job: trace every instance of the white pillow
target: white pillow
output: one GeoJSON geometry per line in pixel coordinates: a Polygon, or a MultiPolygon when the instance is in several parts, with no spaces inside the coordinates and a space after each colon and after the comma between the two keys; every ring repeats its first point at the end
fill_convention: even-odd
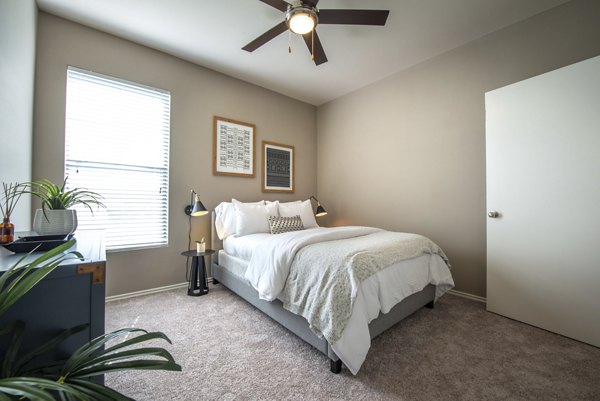
{"type": "MultiPolygon", "coordinates": [[[[218,237],[222,240],[231,235],[236,235],[237,223],[236,211],[232,202],[221,202],[215,209],[215,229],[218,237]]],[[[258,201],[260,202],[248,203],[249,204],[264,205],[264,201],[258,201]]],[[[232,201],[239,201],[232,199],[232,201]]]]}
{"type": "Polygon", "coordinates": [[[279,215],[283,217],[292,217],[298,215],[300,216],[303,224],[304,228],[309,228],[318,227],[313,211],[310,199],[305,201],[301,202],[279,203],[279,215]]]}
{"type": "Polygon", "coordinates": [[[236,212],[236,237],[257,233],[270,233],[270,228],[268,220],[268,216],[278,216],[278,202],[273,202],[268,205],[260,204],[246,204],[233,199],[232,202],[236,212]]]}
{"type": "Polygon", "coordinates": [[[231,235],[234,235],[236,231],[236,213],[233,204],[229,202],[221,202],[215,209],[215,229],[219,239],[223,240],[224,239],[231,235]]]}

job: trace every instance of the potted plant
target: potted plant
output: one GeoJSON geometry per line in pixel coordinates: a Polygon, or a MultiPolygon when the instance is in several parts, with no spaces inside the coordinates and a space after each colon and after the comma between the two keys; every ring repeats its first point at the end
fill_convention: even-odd
{"type": "Polygon", "coordinates": [[[201,253],[205,252],[205,240],[203,236],[200,241],[196,241],[197,253],[201,253]]]}
{"type": "Polygon", "coordinates": [[[30,187],[29,193],[41,199],[42,203],[42,208],[36,210],[33,223],[33,230],[40,235],[67,235],[73,233],[77,227],[77,215],[76,210],[69,209],[77,205],[82,205],[86,207],[93,213],[92,206],[101,207],[105,207],[101,200],[102,196],[95,192],[82,188],[76,188],[67,190],[66,187],[68,177],[66,177],[61,187],[47,179],[32,182],[25,184],[30,187]]]}
{"type": "MultiPolygon", "coordinates": [[[[142,329],[126,328],[102,335],[79,348],[67,359],[46,364],[45,366],[35,366],[34,361],[36,357],[52,350],[63,341],[72,335],[86,328],[86,325],[77,326],[66,330],[29,353],[19,352],[25,328],[23,322],[16,321],[6,327],[0,328],[0,335],[9,335],[12,341],[4,353],[0,371],[0,400],[24,399],[45,401],[64,400],[133,400],[128,397],[102,384],[90,381],[90,377],[126,370],[154,370],[181,371],[181,367],[167,350],[159,347],[145,345],[150,340],[163,340],[171,343],[167,336],[160,332],[148,332],[142,329]],[[113,340],[123,338],[118,344],[113,340]]],[[[55,269],[64,260],[70,258],[82,258],[81,254],[74,252],[64,253],[74,244],[73,240],[45,253],[31,262],[23,264],[23,258],[0,276],[0,316],[32,288],[55,269]]]]}
{"type": "Polygon", "coordinates": [[[14,224],[10,222],[10,218],[19,199],[23,193],[23,185],[18,183],[3,183],[3,191],[2,196],[0,199],[0,208],[2,215],[2,223],[0,223],[0,243],[9,243],[14,241],[14,224]]]}

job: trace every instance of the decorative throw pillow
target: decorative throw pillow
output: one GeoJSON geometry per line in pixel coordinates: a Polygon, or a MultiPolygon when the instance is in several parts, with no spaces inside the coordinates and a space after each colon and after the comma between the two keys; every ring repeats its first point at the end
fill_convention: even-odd
{"type": "Polygon", "coordinates": [[[271,216],[268,217],[270,228],[271,234],[279,234],[292,231],[297,231],[304,230],[304,225],[303,227],[302,221],[299,215],[291,217],[271,216]]]}

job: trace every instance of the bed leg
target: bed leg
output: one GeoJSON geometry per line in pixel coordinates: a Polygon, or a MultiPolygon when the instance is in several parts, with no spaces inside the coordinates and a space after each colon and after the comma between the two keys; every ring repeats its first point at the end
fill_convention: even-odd
{"type": "Polygon", "coordinates": [[[338,359],[337,361],[330,359],[330,369],[332,373],[338,374],[341,372],[342,366],[342,361],[338,359]]]}
{"type": "Polygon", "coordinates": [[[426,307],[430,309],[434,309],[434,302],[433,300],[431,301],[425,305],[426,307]]]}

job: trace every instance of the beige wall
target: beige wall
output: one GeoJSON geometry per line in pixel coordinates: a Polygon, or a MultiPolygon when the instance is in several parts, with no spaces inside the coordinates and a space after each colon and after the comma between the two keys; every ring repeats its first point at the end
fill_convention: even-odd
{"type": "Polygon", "coordinates": [[[485,124],[484,92],[600,54],[600,3],[596,0],[576,0],[482,38],[322,106],[318,110],[318,197],[329,212],[328,221],[332,224],[357,224],[377,226],[395,230],[421,233],[431,238],[445,250],[451,260],[457,290],[481,296],[486,295],[485,124]]]}
{"type": "MultiPolygon", "coordinates": [[[[33,114],[35,59],[37,8],[34,0],[1,0],[0,5],[0,143],[1,152],[0,163],[0,182],[22,182],[31,180],[32,118],[33,114]]],[[[31,229],[30,197],[22,197],[17,205],[11,218],[17,231],[25,231],[31,229]]]]}
{"type": "MultiPolygon", "coordinates": [[[[43,177],[61,181],[63,176],[66,67],[70,65],[168,90],[172,95],[171,128],[169,246],[164,248],[108,254],[107,295],[119,294],[185,282],[185,259],[179,253],[187,248],[188,219],[182,210],[189,201],[190,188],[197,189],[206,208],[213,209],[221,201],[235,197],[242,200],[277,199],[288,200],[305,199],[316,192],[316,109],[312,106],[153,50],[44,13],[39,14],[33,157],[33,175],[35,179],[43,177]],[[215,114],[255,124],[257,129],[256,178],[251,178],[212,176],[212,119],[215,114]],[[296,190],[294,195],[264,195],[261,191],[260,170],[260,146],[262,139],[296,146],[296,190]]],[[[209,217],[193,218],[192,240],[210,236],[209,217]]]]}

